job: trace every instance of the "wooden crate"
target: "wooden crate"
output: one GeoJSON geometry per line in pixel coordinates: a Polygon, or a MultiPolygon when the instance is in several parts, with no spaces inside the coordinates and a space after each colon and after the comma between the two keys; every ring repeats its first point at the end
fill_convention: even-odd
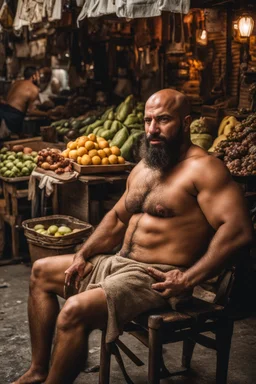
{"type": "Polygon", "coordinates": [[[127,162],[124,164],[117,164],[97,165],[81,165],[75,162],[73,162],[73,169],[79,173],[82,174],[89,174],[108,173],[112,173],[128,171],[132,169],[134,165],[135,164],[127,162]]]}
{"type": "Polygon", "coordinates": [[[14,145],[22,145],[25,147],[29,147],[33,149],[34,151],[38,151],[48,147],[50,148],[54,148],[52,147],[62,150],[64,150],[66,146],[65,144],[61,142],[55,143],[43,141],[41,137],[37,137],[26,139],[22,139],[9,141],[5,141],[2,146],[10,146],[10,150],[14,145]]]}

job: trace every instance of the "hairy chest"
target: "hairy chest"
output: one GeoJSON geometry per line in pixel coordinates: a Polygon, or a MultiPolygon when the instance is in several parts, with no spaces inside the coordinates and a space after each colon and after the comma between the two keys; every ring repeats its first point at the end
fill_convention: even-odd
{"type": "Polygon", "coordinates": [[[187,209],[188,204],[194,204],[196,199],[189,189],[187,181],[179,177],[174,178],[170,177],[163,180],[159,177],[153,178],[136,179],[131,185],[128,191],[125,202],[127,211],[133,214],[138,213],[147,213],[153,216],[163,217],[165,218],[177,216],[183,213],[184,210],[187,209]]]}

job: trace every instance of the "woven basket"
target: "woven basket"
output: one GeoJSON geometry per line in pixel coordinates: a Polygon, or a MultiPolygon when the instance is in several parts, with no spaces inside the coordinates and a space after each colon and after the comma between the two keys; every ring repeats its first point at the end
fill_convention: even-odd
{"type": "Polygon", "coordinates": [[[61,215],[52,215],[50,216],[42,217],[38,218],[30,219],[23,221],[22,224],[26,238],[32,242],[36,242],[38,246],[39,245],[47,247],[58,248],[61,246],[72,246],[82,242],[92,233],[93,229],[92,225],[88,223],[79,220],[71,216],[61,215]],[[79,229],[79,231],[63,236],[59,237],[44,235],[37,232],[33,229],[36,224],[43,224],[46,229],[53,224],[58,226],[62,225],[66,225],[72,229],[79,229]]]}

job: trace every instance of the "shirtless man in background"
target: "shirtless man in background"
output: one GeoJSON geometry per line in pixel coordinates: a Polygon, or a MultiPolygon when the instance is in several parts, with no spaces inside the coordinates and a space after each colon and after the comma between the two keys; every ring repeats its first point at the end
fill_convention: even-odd
{"type": "MultiPolygon", "coordinates": [[[[8,93],[6,98],[6,102],[1,101],[0,106],[0,115],[1,121],[4,120],[7,128],[11,133],[20,133],[22,129],[23,121],[26,114],[33,116],[47,116],[46,112],[39,111],[35,106],[35,102],[38,100],[40,79],[40,74],[38,70],[34,67],[27,67],[24,71],[24,80],[18,80],[13,83],[8,93]]],[[[1,132],[0,133],[0,137],[2,137],[1,132]]]]}
{"type": "Polygon", "coordinates": [[[146,310],[171,305],[191,292],[195,286],[218,273],[242,247],[251,243],[253,235],[251,222],[242,193],[221,161],[190,142],[190,126],[191,120],[188,101],[184,95],[171,89],[164,89],[152,95],[145,105],[145,138],[141,148],[142,159],[131,172],[128,178],[126,191],[113,208],[106,215],[98,227],[76,254],[39,259],[33,265],[28,306],[32,346],[32,363],[30,369],[14,383],[19,384],[39,383],[52,384],[72,384],[83,366],[86,353],[88,335],[92,329],[107,328],[106,338],[107,342],[113,341],[122,331],[123,324],[146,310]],[[64,284],[67,291],[74,285],[77,293],[69,297],[60,312],[56,295],[64,297],[64,284]],[[51,344],[56,325],[56,340],[50,369],[51,344]],[[121,251],[115,255],[110,254],[118,244],[122,244],[121,251]]]}

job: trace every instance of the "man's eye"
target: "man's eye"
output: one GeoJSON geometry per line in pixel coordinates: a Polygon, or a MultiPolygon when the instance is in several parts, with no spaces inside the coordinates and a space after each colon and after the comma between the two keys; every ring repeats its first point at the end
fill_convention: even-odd
{"type": "Polygon", "coordinates": [[[159,122],[167,122],[170,120],[166,117],[160,117],[159,120],[159,122]]]}
{"type": "Polygon", "coordinates": [[[146,124],[150,124],[151,120],[150,119],[146,119],[145,117],[144,121],[146,124]]]}

